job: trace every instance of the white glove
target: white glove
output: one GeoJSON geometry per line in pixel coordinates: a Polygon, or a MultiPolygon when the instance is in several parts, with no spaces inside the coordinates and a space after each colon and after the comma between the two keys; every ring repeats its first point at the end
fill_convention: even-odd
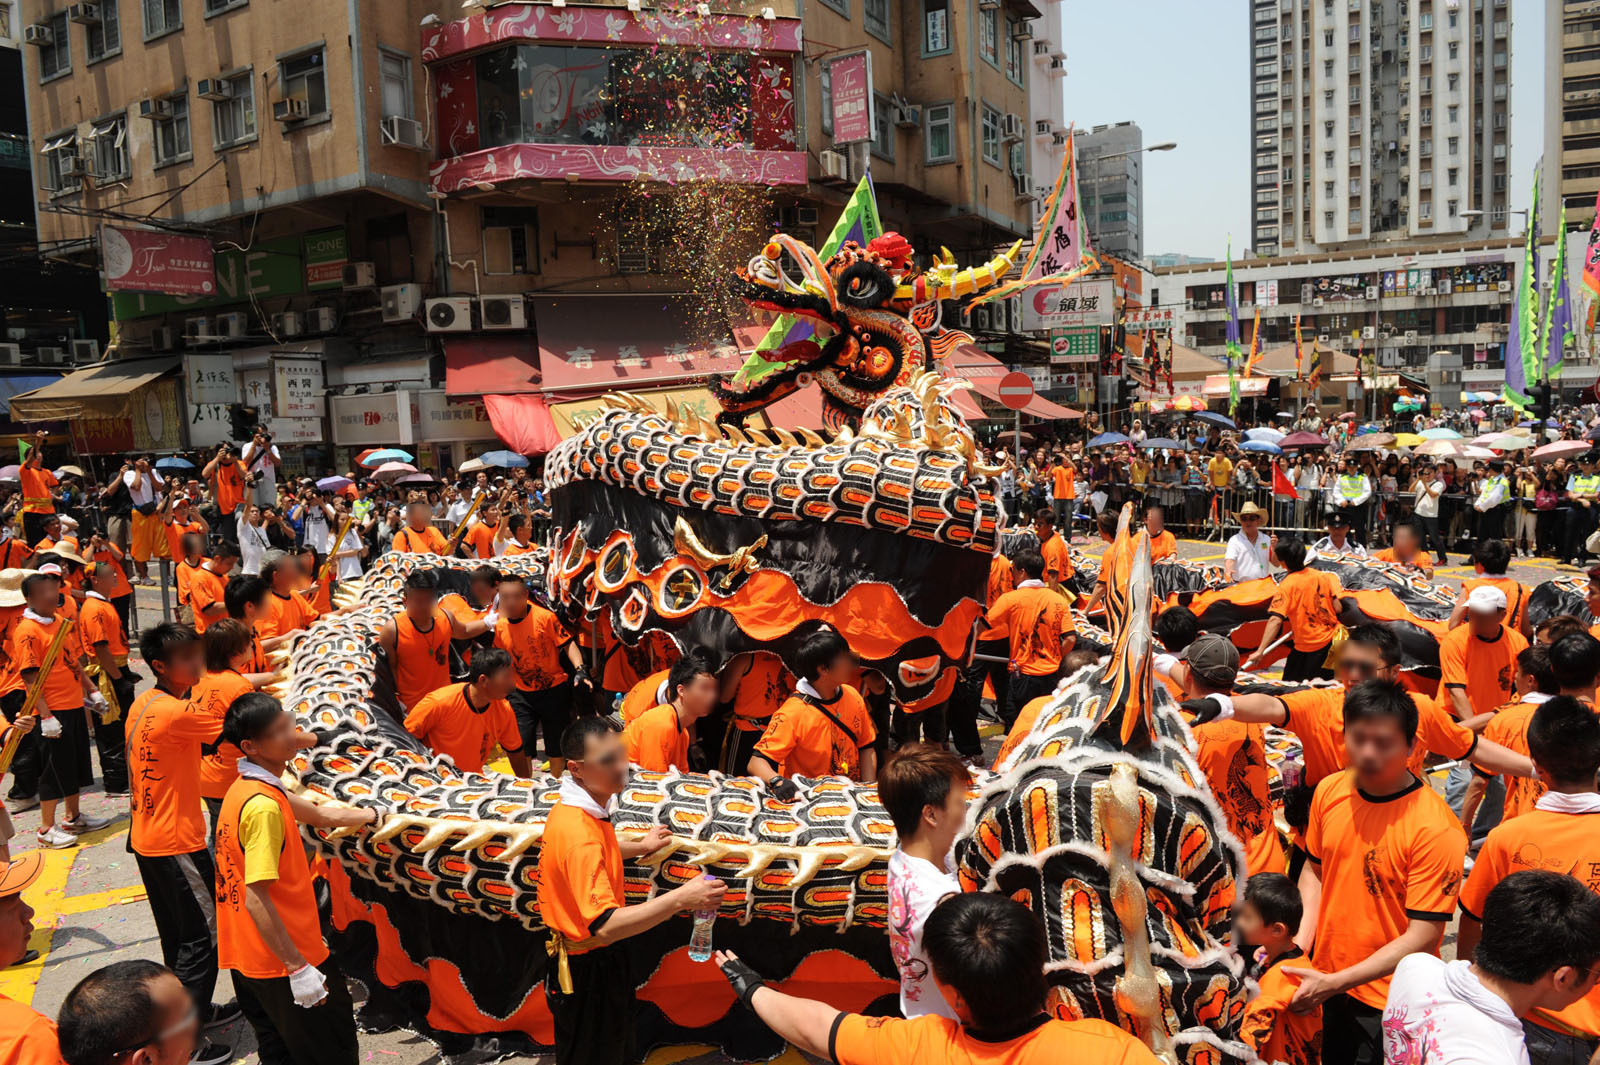
{"type": "Polygon", "coordinates": [[[290,974],[289,978],[292,995],[296,1004],[304,1008],[310,1008],[317,1005],[327,997],[326,980],[322,973],[312,965],[308,964],[290,974]]]}
{"type": "Polygon", "coordinates": [[[53,716],[41,719],[39,730],[40,735],[45,738],[52,739],[59,738],[62,732],[62,727],[59,720],[53,716]]]}
{"type": "Polygon", "coordinates": [[[496,610],[490,609],[484,616],[483,620],[488,630],[492,630],[498,625],[499,616],[496,610]]]}
{"type": "Polygon", "coordinates": [[[101,692],[95,691],[87,694],[85,699],[85,703],[88,708],[94,712],[103,714],[109,710],[109,703],[101,692]]]}

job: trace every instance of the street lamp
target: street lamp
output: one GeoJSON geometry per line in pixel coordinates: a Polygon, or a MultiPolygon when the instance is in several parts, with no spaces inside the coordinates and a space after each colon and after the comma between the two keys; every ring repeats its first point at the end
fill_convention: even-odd
{"type": "MultiPolygon", "coordinates": [[[[1469,209],[1459,212],[1460,216],[1464,218],[1473,219],[1484,217],[1486,213],[1480,209],[1469,209]]],[[[1507,213],[1521,215],[1524,221],[1523,231],[1526,232],[1530,211],[1529,209],[1509,209],[1507,213]]]]}

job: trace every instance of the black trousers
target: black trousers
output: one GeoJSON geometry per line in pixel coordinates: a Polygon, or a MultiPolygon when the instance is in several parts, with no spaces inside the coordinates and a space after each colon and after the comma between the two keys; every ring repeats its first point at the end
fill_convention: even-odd
{"type": "Polygon", "coordinates": [[[1504,539],[1505,521],[1510,506],[1502,505],[1480,512],[1477,530],[1477,538],[1481,540],[1504,539]]]}
{"type": "Polygon", "coordinates": [[[1562,554],[1565,559],[1585,559],[1590,556],[1585,547],[1585,542],[1596,529],[1596,508],[1574,505],[1566,525],[1566,537],[1562,554]]]}
{"type": "Polygon", "coordinates": [[[1521,1023],[1525,1036],[1525,1044],[1531,1065],[1587,1065],[1597,1050],[1597,1040],[1586,1040],[1545,1027],[1525,1018],[1521,1023]]]}
{"type": "Polygon", "coordinates": [[[1015,722],[1026,704],[1034,699],[1050,695],[1055,689],[1061,678],[1059,674],[1036,676],[1023,673],[1011,675],[1007,701],[1002,712],[1003,722],[1008,731],[1015,722]]]}
{"type": "Polygon", "coordinates": [[[22,517],[25,543],[30,547],[45,538],[45,526],[48,520],[56,515],[30,512],[22,512],[22,517]]]}
{"type": "MultiPolygon", "coordinates": [[[[7,798],[15,800],[33,797],[38,794],[40,766],[39,738],[36,729],[21,736],[10,770],[12,779],[7,798]]],[[[26,699],[26,692],[19,690],[0,698],[0,710],[8,722],[15,720],[26,699]]]]}
{"type": "Polygon", "coordinates": [[[893,717],[893,731],[896,747],[919,741],[935,744],[944,744],[947,738],[946,717],[947,702],[911,714],[897,707],[893,717]]]}
{"type": "Polygon", "coordinates": [[[344,975],[332,956],[317,967],[326,979],[327,997],[314,1007],[305,1008],[295,1004],[288,977],[258,979],[234,972],[233,981],[239,1007],[255,1033],[261,1065],[355,1065],[358,1059],[358,1043],[353,1004],[344,975]]]}
{"type": "Polygon", "coordinates": [[[1430,517],[1418,515],[1417,520],[1422,526],[1422,546],[1425,551],[1431,550],[1436,554],[1438,561],[1442,564],[1447,562],[1447,551],[1445,541],[1441,531],[1439,516],[1430,517]]]}
{"type": "Polygon", "coordinates": [[[1291,650],[1285,660],[1282,671],[1282,680],[1287,682],[1317,679],[1332,679],[1333,672],[1323,666],[1332,641],[1318,648],[1307,651],[1291,650]]]}
{"type": "Polygon", "coordinates": [[[625,952],[614,946],[568,957],[573,993],[564,995],[560,988],[558,966],[550,965],[544,989],[553,1019],[556,1065],[634,1065],[633,1030],[634,989],[625,952]]]}
{"type": "Polygon", "coordinates": [[[125,744],[125,722],[135,697],[135,683],[130,679],[123,679],[112,684],[121,712],[114,721],[106,722],[97,719],[94,724],[94,741],[99,760],[104,788],[108,792],[125,792],[129,790],[125,744]]]}
{"type": "Polygon", "coordinates": [[[206,849],[188,854],[154,857],[135,855],[162,947],[163,960],[184,985],[204,1018],[212,1000],[218,977],[218,958],[215,935],[215,870],[211,854],[206,849]]]}
{"type": "Polygon", "coordinates": [[[547,758],[560,757],[560,738],[567,725],[573,718],[573,705],[574,689],[570,683],[563,683],[552,688],[540,691],[512,690],[508,700],[513,710],[522,739],[523,749],[531,758],[538,757],[538,735],[542,730],[544,737],[544,753],[547,758]]]}
{"type": "Polygon", "coordinates": [[[1323,1034],[1322,1065],[1383,1065],[1382,1010],[1365,1004],[1346,994],[1339,994],[1327,999],[1323,1006],[1323,1034]]]}
{"type": "Polygon", "coordinates": [[[755,751],[755,747],[764,733],[764,729],[741,729],[734,725],[728,729],[724,743],[721,765],[722,771],[730,775],[740,776],[749,775],[748,764],[755,751]]]}

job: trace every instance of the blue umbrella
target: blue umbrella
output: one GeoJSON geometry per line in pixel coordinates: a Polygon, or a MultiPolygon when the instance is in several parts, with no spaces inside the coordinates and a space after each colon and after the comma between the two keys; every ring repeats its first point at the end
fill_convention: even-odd
{"type": "Polygon", "coordinates": [[[1186,451],[1189,447],[1185,442],[1170,438],[1149,438],[1139,445],[1143,449],[1162,449],[1186,451]]]}
{"type": "Polygon", "coordinates": [[[1278,445],[1265,440],[1246,440],[1239,444],[1240,449],[1245,451],[1258,452],[1280,455],[1284,452],[1278,445]]]}
{"type": "Polygon", "coordinates": [[[522,455],[506,450],[498,450],[478,456],[479,461],[489,467],[514,468],[529,467],[529,460],[522,455]]]}
{"type": "Polygon", "coordinates": [[[170,456],[158,460],[155,464],[155,468],[159,470],[191,470],[195,468],[194,464],[184,459],[174,456],[170,456]]]}
{"type": "Polygon", "coordinates": [[[1218,413],[1207,411],[1193,412],[1192,417],[1218,426],[1227,429],[1237,429],[1236,422],[1218,413]]]}
{"type": "Polygon", "coordinates": [[[1450,429],[1439,427],[1425,430],[1419,435],[1427,440],[1458,440],[1463,438],[1461,434],[1450,429]]]}
{"type": "Polygon", "coordinates": [[[403,450],[395,448],[385,448],[372,451],[363,458],[360,464],[366,467],[374,468],[389,462],[395,462],[410,463],[414,462],[414,456],[403,450]]]}
{"type": "Polygon", "coordinates": [[[1088,446],[1092,448],[1130,443],[1130,437],[1116,432],[1107,432],[1094,437],[1088,442],[1088,446]]]}

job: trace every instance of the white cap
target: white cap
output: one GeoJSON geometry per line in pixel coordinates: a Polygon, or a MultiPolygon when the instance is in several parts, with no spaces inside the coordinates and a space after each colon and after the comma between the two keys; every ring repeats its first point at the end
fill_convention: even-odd
{"type": "Polygon", "coordinates": [[[1475,588],[1471,591],[1467,599],[1467,607],[1469,611],[1481,613],[1491,613],[1507,610],[1507,599],[1504,592],[1497,588],[1490,586],[1484,585],[1475,588]]]}

